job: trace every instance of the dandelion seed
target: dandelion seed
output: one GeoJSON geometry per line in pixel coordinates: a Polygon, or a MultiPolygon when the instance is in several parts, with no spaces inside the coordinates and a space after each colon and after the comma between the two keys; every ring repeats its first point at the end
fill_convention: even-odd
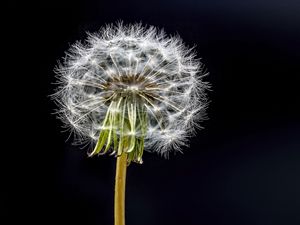
{"type": "Polygon", "coordinates": [[[207,103],[205,92],[209,84],[201,80],[204,74],[202,63],[196,58],[192,50],[186,47],[178,36],[174,37],[167,37],[164,32],[160,31],[153,27],[145,28],[140,24],[126,25],[120,23],[115,26],[109,25],[101,29],[98,33],[90,34],[85,44],[75,43],[67,54],[63,63],[59,65],[56,71],[60,82],[57,92],[54,97],[60,107],[58,111],[60,119],[75,133],[77,138],[76,143],[83,143],[86,139],[96,144],[94,149],[89,152],[90,157],[97,154],[111,153],[115,155],[120,155],[124,152],[128,154],[127,160],[141,163],[144,149],[149,151],[156,152],[166,156],[172,151],[181,151],[180,147],[187,144],[188,137],[194,133],[194,129],[204,117],[205,110],[207,103]]]}

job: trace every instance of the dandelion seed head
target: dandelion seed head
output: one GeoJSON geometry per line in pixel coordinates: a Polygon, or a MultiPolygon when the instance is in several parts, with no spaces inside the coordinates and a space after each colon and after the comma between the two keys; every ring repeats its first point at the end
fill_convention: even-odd
{"type": "Polygon", "coordinates": [[[87,41],[83,43],[76,42],[67,53],[63,63],[58,66],[56,70],[60,84],[54,98],[58,102],[59,108],[58,113],[61,120],[77,134],[75,142],[80,144],[85,137],[102,148],[94,151],[90,154],[98,153],[103,149],[114,152],[118,155],[125,151],[132,153],[132,160],[141,161],[142,150],[155,151],[166,156],[172,151],[181,151],[180,147],[187,144],[188,137],[194,133],[194,129],[204,117],[207,101],[205,91],[208,87],[208,83],[201,80],[206,74],[203,69],[203,65],[195,56],[193,50],[186,47],[178,36],[169,37],[163,32],[152,26],[144,28],[142,24],[124,25],[120,23],[115,25],[107,25],[94,34],[89,34],[87,41]]]}

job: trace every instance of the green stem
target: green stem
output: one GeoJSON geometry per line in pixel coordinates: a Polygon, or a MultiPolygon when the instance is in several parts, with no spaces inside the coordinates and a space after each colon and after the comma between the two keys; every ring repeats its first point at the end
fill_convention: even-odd
{"type": "Polygon", "coordinates": [[[114,211],[115,225],[125,225],[125,193],[126,179],[127,159],[127,153],[123,152],[120,156],[117,157],[116,171],[115,184],[115,188],[114,207],[114,211]]]}

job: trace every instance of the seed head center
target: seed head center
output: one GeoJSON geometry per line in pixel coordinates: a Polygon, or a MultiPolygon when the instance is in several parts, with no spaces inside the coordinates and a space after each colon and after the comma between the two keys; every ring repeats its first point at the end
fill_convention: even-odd
{"type": "Polygon", "coordinates": [[[145,79],[139,79],[138,77],[134,76],[123,76],[121,77],[113,80],[107,84],[108,88],[116,93],[131,94],[136,94],[144,91],[146,86],[147,86],[147,81],[146,83],[145,79]]]}

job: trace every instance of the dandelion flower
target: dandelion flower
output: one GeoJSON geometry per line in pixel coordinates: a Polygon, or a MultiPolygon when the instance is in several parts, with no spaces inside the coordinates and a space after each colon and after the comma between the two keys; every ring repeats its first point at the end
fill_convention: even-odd
{"type": "Polygon", "coordinates": [[[204,115],[204,110],[207,104],[205,91],[208,86],[201,78],[205,75],[201,62],[196,58],[192,50],[187,48],[179,37],[167,37],[164,32],[158,30],[154,27],[144,28],[141,24],[127,25],[120,23],[115,26],[110,24],[102,28],[98,33],[90,34],[87,40],[84,44],[76,42],[67,53],[63,63],[58,66],[56,71],[61,82],[54,99],[59,103],[59,115],[65,125],[75,133],[75,143],[82,143],[86,141],[96,143],[95,148],[88,155],[102,154],[109,152],[114,155],[120,155],[124,152],[128,153],[128,161],[142,162],[143,150],[154,151],[166,156],[172,151],[181,151],[181,146],[187,145],[187,138],[193,134],[195,128],[204,115]]]}
{"type": "Polygon", "coordinates": [[[199,122],[203,119],[207,102],[205,91],[209,84],[201,80],[206,74],[203,70],[203,64],[197,59],[193,50],[186,47],[178,36],[169,37],[163,32],[151,26],[143,28],[142,24],[126,25],[119,23],[115,25],[108,25],[95,34],[89,34],[87,41],[84,43],[76,42],[66,54],[63,62],[57,67],[56,71],[59,81],[59,87],[53,96],[59,106],[58,114],[67,127],[74,133],[75,143],[80,144],[87,142],[96,145],[89,153],[90,156],[107,153],[117,156],[115,195],[115,225],[125,225],[125,187],[126,167],[131,161],[142,163],[142,157],[144,149],[166,156],[172,151],[181,151],[181,147],[187,144],[188,138],[193,135],[196,127],[200,127],[199,122]]]}

